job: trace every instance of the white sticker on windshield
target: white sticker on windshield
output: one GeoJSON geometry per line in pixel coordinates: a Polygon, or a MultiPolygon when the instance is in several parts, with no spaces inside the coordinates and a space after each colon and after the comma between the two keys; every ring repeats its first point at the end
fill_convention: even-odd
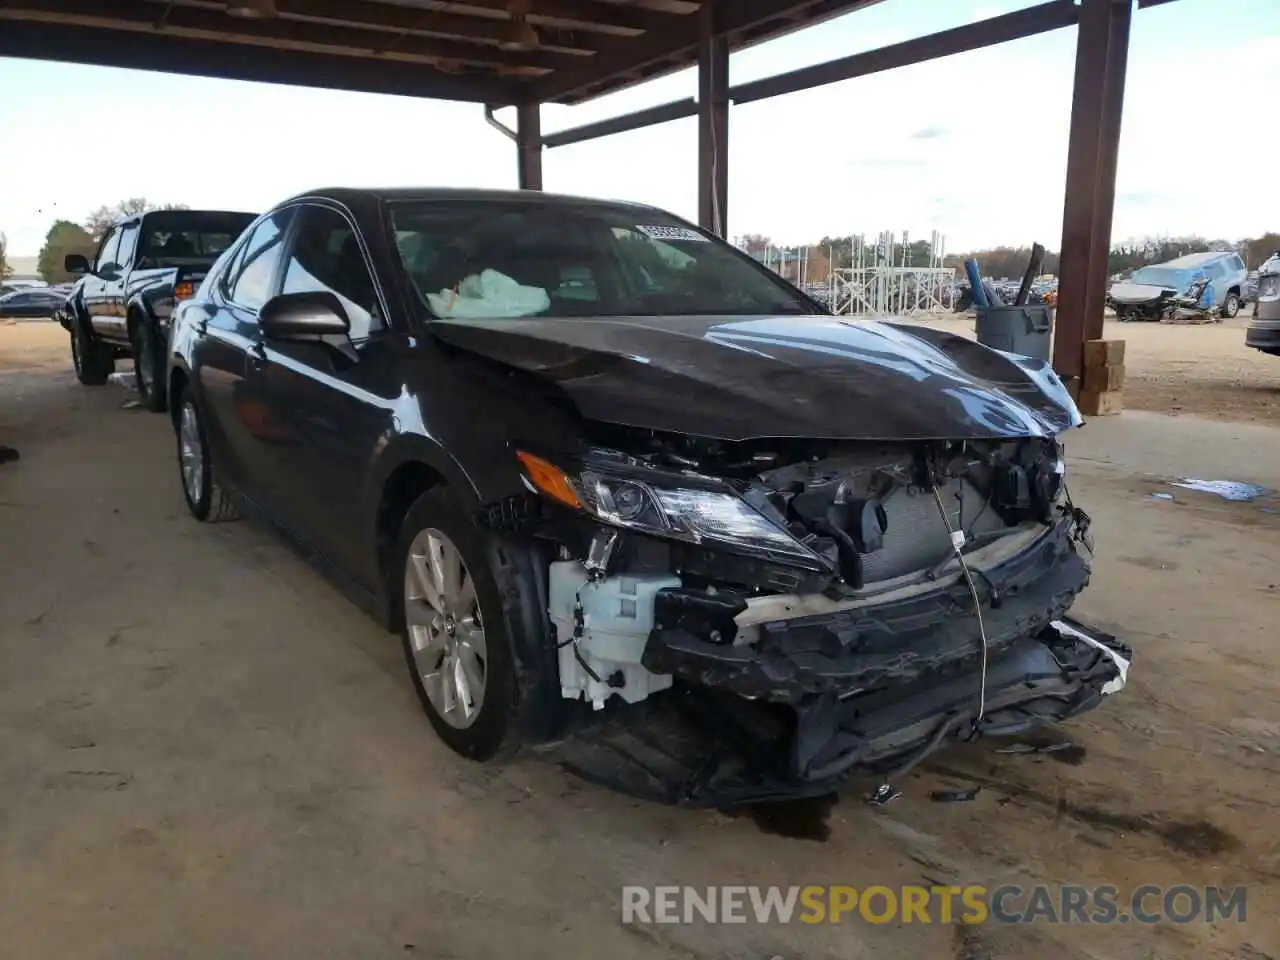
{"type": "Polygon", "coordinates": [[[709,238],[692,229],[676,226],[654,225],[637,225],[635,229],[654,239],[669,241],[684,241],[709,242],[709,238]]]}

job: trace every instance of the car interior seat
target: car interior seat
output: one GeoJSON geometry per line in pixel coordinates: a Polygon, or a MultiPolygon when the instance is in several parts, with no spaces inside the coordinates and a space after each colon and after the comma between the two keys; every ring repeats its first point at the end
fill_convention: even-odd
{"type": "Polygon", "coordinates": [[[173,232],[166,240],[162,248],[162,256],[169,258],[188,258],[196,256],[196,251],[194,246],[183,233],[173,232]]]}

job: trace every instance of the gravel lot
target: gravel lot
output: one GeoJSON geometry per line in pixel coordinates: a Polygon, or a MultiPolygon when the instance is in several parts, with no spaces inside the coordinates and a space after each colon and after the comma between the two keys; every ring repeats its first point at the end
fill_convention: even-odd
{"type": "Polygon", "coordinates": [[[1180,417],[1136,412],[1092,422],[1069,441],[1071,494],[1094,516],[1099,549],[1093,581],[1076,612],[1132,642],[1137,654],[1128,691],[1063,731],[1072,748],[1039,756],[998,755],[990,742],[951,752],[897,784],[905,796],[880,810],[865,805],[862,784],[825,815],[810,805],[770,819],[644,806],[576,781],[534,756],[496,770],[463,763],[436,742],[411,692],[396,645],[269,532],[247,522],[208,528],[190,521],[183,506],[167,419],[127,407],[127,392],[75,384],[63,331],[49,324],[0,325],[0,442],[17,446],[23,458],[0,469],[0,954],[17,958],[555,958],[789,958],[1139,960],[1260,960],[1280,956],[1280,819],[1275,814],[1280,772],[1280,644],[1280,500],[1231,503],[1167,485],[1186,475],[1280,484],[1280,434],[1274,418],[1280,363],[1244,354],[1238,328],[1126,328],[1135,398],[1178,397],[1180,417]],[[1249,885],[1245,924],[965,927],[942,924],[807,926],[624,926],[618,912],[623,884],[1024,883],[1249,885]],[[973,803],[933,804],[930,790],[981,785],[973,803]],[[1218,423],[1188,415],[1208,411],[1272,424],[1218,423]],[[1170,342],[1190,343],[1214,361],[1180,359],[1170,342]],[[1202,382],[1239,402],[1200,400],[1202,382]],[[1168,379],[1185,366],[1197,379],[1174,385],[1168,379]]]}
{"type": "MultiPolygon", "coordinates": [[[[1174,324],[1105,322],[1104,338],[1126,340],[1126,383],[1123,400],[1127,409],[1150,410],[1175,415],[1192,415],[1222,420],[1280,425],[1280,359],[1245,347],[1245,329],[1250,319],[1242,313],[1238,318],[1218,324],[1174,324]]],[[[973,336],[972,317],[929,319],[929,325],[973,336]]]]}

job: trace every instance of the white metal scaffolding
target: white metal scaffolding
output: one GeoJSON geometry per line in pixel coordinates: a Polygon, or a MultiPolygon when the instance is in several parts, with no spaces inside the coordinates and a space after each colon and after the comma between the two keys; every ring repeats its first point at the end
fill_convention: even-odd
{"type": "Polygon", "coordinates": [[[946,237],[935,231],[931,234],[924,263],[913,263],[910,236],[905,230],[899,239],[894,233],[885,231],[869,243],[864,234],[851,237],[850,267],[834,267],[835,262],[846,259],[833,248],[822,249],[827,268],[825,277],[810,269],[810,250],[807,246],[789,249],[768,247],[761,257],[764,265],[795,283],[812,296],[829,305],[834,314],[860,316],[912,316],[952,311],[958,292],[956,270],[943,266],[946,237]]]}
{"type": "Polygon", "coordinates": [[[951,311],[956,295],[956,274],[954,268],[944,267],[945,238],[935,231],[931,235],[927,262],[919,265],[911,263],[910,235],[904,231],[900,243],[892,232],[882,232],[871,245],[862,234],[853,237],[852,267],[832,270],[829,282],[831,312],[840,315],[889,315],[906,316],[951,311]]]}

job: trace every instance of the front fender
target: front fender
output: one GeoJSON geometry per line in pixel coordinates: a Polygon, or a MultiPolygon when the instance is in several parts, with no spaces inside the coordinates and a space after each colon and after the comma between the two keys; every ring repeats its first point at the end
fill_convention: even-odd
{"type": "Polygon", "coordinates": [[[367,539],[361,554],[371,562],[361,578],[376,586],[378,618],[389,629],[393,622],[393,602],[383,578],[383,544],[380,538],[380,510],[388,484],[399,470],[406,467],[423,467],[449,487],[460,508],[469,514],[476,510],[481,502],[475,483],[459,462],[435,440],[418,434],[397,434],[385,441],[370,465],[360,497],[360,529],[367,539]]]}
{"type": "Polygon", "coordinates": [[[436,441],[421,435],[402,434],[389,439],[379,453],[368,476],[364,497],[367,515],[376,510],[387,481],[398,468],[408,463],[421,463],[440,476],[466,509],[477,509],[481,502],[476,484],[455,457],[436,441]]]}
{"type": "Polygon", "coordinates": [[[89,330],[87,313],[78,289],[67,299],[57,315],[60,323],[66,331],[71,332],[74,324],[82,324],[89,330]]]}
{"type": "Polygon", "coordinates": [[[475,483],[456,458],[435,440],[417,434],[399,434],[386,441],[372,463],[367,475],[361,498],[362,529],[369,531],[371,555],[376,556],[378,552],[377,532],[379,508],[388,482],[399,469],[407,465],[421,464],[443,481],[458,501],[460,507],[470,513],[480,506],[481,500],[475,483]]]}

